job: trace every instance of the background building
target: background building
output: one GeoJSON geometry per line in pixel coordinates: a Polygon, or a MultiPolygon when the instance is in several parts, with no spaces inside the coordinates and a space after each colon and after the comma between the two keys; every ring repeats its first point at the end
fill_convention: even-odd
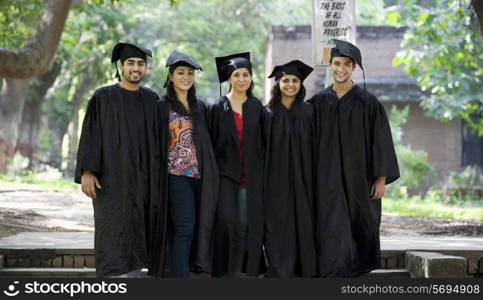
{"type": "MultiPolygon", "coordinates": [[[[403,142],[410,145],[413,149],[427,151],[429,161],[438,173],[440,178],[450,171],[457,171],[466,165],[473,164],[482,165],[482,151],[483,139],[474,136],[461,120],[455,119],[447,123],[443,123],[425,115],[420,103],[424,95],[416,84],[415,80],[405,74],[403,66],[394,67],[392,62],[397,53],[401,48],[401,43],[405,29],[388,26],[357,26],[357,46],[361,49],[367,89],[377,96],[389,113],[393,104],[402,107],[409,104],[410,112],[404,129],[403,142]]],[[[269,75],[275,65],[281,64],[293,59],[299,59],[310,65],[314,65],[312,51],[311,26],[273,26],[266,45],[265,77],[269,75]]],[[[323,89],[325,70],[317,69],[305,81],[308,98],[323,89]]],[[[353,79],[356,83],[363,84],[362,71],[358,67],[354,73],[353,79]]],[[[265,79],[265,99],[269,99],[270,89],[273,84],[273,79],[265,79]]]]}

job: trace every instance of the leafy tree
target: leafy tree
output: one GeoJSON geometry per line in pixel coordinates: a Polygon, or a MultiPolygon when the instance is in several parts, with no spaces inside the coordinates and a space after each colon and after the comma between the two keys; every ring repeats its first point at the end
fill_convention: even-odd
{"type": "Polygon", "coordinates": [[[355,5],[356,13],[356,21],[358,25],[385,25],[386,22],[384,4],[385,0],[366,0],[362,1],[356,1],[355,5]]]}
{"type": "MultiPolygon", "coordinates": [[[[32,40],[16,49],[12,49],[0,48],[0,58],[3,63],[0,66],[1,89],[0,92],[0,113],[2,117],[0,119],[0,173],[6,172],[6,168],[7,164],[15,152],[18,134],[18,128],[22,118],[22,114],[28,87],[31,78],[43,74],[48,68],[57,48],[68,13],[74,1],[70,0],[60,1],[44,0],[44,8],[41,22],[36,27],[35,32],[35,36],[32,40]]],[[[9,12],[15,12],[16,5],[11,0],[9,4],[4,4],[0,7],[2,9],[2,20],[9,20],[9,12]]],[[[17,44],[21,43],[20,39],[10,44],[17,44]]],[[[2,40],[2,47],[5,47],[6,42],[2,40]]],[[[22,17],[24,13],[19,13],[22,17]]]]}
{"type": "Polygon", "coordinates": [[[33,171],[37,170],[40,162],[40,158],[38,154],[39,136],[41,123],[42,107],[46,95],[48,91],[52,86],[62,70],[62,62],[57,59],[51,65],[48,71],[42,75],[33,79],[30,84],[22,114],[22,120],[19,127],[19,133],[17,143],[17,149],[21,154],[29,159],[27,169],[33,171]]]}
{"type": "Polygon", "coordinates": [[[110,61],[111,50],[117,42],[132,39],[126,35],[126,28],[132,25],[126,13],[120,10],[120,6],[110,4],[98,5],[86,2],[82,4],[72,12],[72,16],[67,20],[57,57],[64,62],[63,76],[58,78],[55,89],[48,97],[48,101],[44,107],[44,113],[49,129],[50,148],[47,161],[53,166],[62,169],[63,156],[62,152],[64,137],[68,130],[70,123],[69,138],[69,148],[67,158],[67,165],[63,171],[65,177],[73,176],[77,148],[79,121],[79,111],[87,102],[88,96],[92,90],[113,80],[115,72],[115,67],[110,61]]]}
{"type": "MultiPolygon", "coordinates": [[[[0,58],[3,62],[0,66],[0,112],[1,116],[0,121],[0,173],[6,172],[8,164],[16,150],[18,135],[18,128],[21,122],[26,97],[29,84],[32,78],[41,75],[47,71],[57,49],[70,10],[84,1],[80,0],[45,0],[41,3],[37,0],[32,1],[20,0],[5,0],[0,2],[0,22],[2,26],[0,32],[0,58]]],[[[90,3],[97,4],[104,3],[104,0],[91,0],[90,3]]],[[[169,0],[169,4],[176,4],[176,0],[169,0]]],[[[120,0],[110,0],[111,4],[120,0]]]]}
{"type": "Polygon", "coordinates": [[[442,121],[446,121],[456,118],[462,119],[481,136],[483,135],[483,38],[480,32],[477,19],[469,0],[454,1],[450,0],[434,0],[434,7],[424,7],[417,5],[415,0],[406,0],[389,16],[397,22],[401,22],[408,28],[403,41],[404,50],[398,53],[394,61],[394,65],[405,64],[407,73],[416,79],[418,84],[429,95],[422,101],[422,107],[426,110],[428,115],[442,121]]]}
{"type": "Polygon", "coordinates": [[[35,35],[35,28],[40,21],[43,11],[43,5],[41,0],[18,0],[16,1],[0,1],[0,23],[2,27],[0,31],[0,39],[1,43],[0,46],[7,48],[16,48],[25,46],[35,35]]]}

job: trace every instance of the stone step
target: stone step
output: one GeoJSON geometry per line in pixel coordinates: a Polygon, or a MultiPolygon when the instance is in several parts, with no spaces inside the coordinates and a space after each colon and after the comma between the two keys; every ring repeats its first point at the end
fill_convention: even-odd
{"type": "Polygon", "coordinates": [[[395,269],[380,269],[374,270],[371,272],[362,276],[362,277],[369,278],[409,278],[410,276],[410,272],[406,269],[402,268],[399,268],[395,269]]]}
{"type": "Polygon", "coordinates": [[[467,277],[467,261],[465,257],[451,255],[447,255],[437,252],[429,252],[407,251],[406,254],[406,264],[407,268],[413,277],[422,278],[463,278],[467,277]]]}
{"type": "Polygon", "coordinates": [[[0,270],[0,278],[95,278],[95,268],[4,268],[0,270]]]}
{"type": "MultiPolygon", "coordinates": [[[[0,278],[95,278],[95,268],[4,268],[0,270],[0,278]]],[[[409,272],[405,269],[379,269],[365,275],[362,277],[377,278],[410,278],[409,272]]],[[[189,278],[210,278],[209,274],[203,273],[199,274],[191,273],[189,278]]],[[[147,278],[147,270],[143,269],[141,276],[147,278]]],[[[242,276],[242,278],[248,278],[250,277],[242,276]]]]}
{"type": "MultiPolygon", "coordinates": [[[[0,267],[3,262],[3,267],[8,268],[94,268],[94,232],[23,232],[16,235],[0,238],[0,256],[3,256],[3,261],[0,258],[0,267]]],[[[403,236],[382,236],[381,241],[381,269],[390,269],[407,268],[405,256],[407,251],[437,252],[443,254],[464,257],[467,261],[467,273],[472,277],[483,277],[483,237],[425,237],[403,236]]]]}
{"type": "MultiPolygon", "coordinates": [[[[4,268],[0,270],[0,278],[96,278],[95,268],[4,268]]],[[[211,278],[208,274],[204,273],[198,274],[190,273],[190,278],[211,278]]],[[[141,277],[146,278],[150,277],[147,273],[147,269],[143,269],[141,273],[141,277]]]]}

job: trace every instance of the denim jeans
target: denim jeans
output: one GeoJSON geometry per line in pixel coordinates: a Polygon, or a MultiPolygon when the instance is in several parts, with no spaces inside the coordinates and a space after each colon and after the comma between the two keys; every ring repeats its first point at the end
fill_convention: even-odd
{"type": "Polygon", "coordinates": [[[172,257],[171,266],[171,272],[170,277],[183,278],[189,278],[189,263],[191,251],[191,247],[194,234],[196,218],[196,208],[198,185],[198,179],[184,176],[179,176],[168,174],[168,193],[170,212],[172,220],[174,232],[171,248],[172,257]]]}
{"type": "Polygon", "coordinates": [[[237,278],[241,275],[244,259],[246,249],[247,237],[247,230],[248,226],[247,221],[247,208],[246,189],[240,189],[237,196],[237,227],[235,241],[235,251],[234,255],[235,267],[234,273],[230,274],[225,277],[230,277],[237,278]]]}

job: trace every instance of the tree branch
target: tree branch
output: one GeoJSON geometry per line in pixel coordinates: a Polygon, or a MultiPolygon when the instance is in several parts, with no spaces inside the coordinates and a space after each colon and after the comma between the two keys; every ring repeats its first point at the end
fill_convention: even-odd
{"type": "Polygon", "coordinates": [[[63,31],[68,14],[72,4],[72,0],[64,0],[60,1],[52,0],[44,0],[44,12],[41,23],[37,29],[37,34],[34,40],[23,48],[14,50],[0,49],[0,58],[4,63],[0,65],[0,77],[7,78],[21,78],[25,79],[41,75],[48,69],[49,64],[55,53],[59,43],[61,35],[63,31]]]}

